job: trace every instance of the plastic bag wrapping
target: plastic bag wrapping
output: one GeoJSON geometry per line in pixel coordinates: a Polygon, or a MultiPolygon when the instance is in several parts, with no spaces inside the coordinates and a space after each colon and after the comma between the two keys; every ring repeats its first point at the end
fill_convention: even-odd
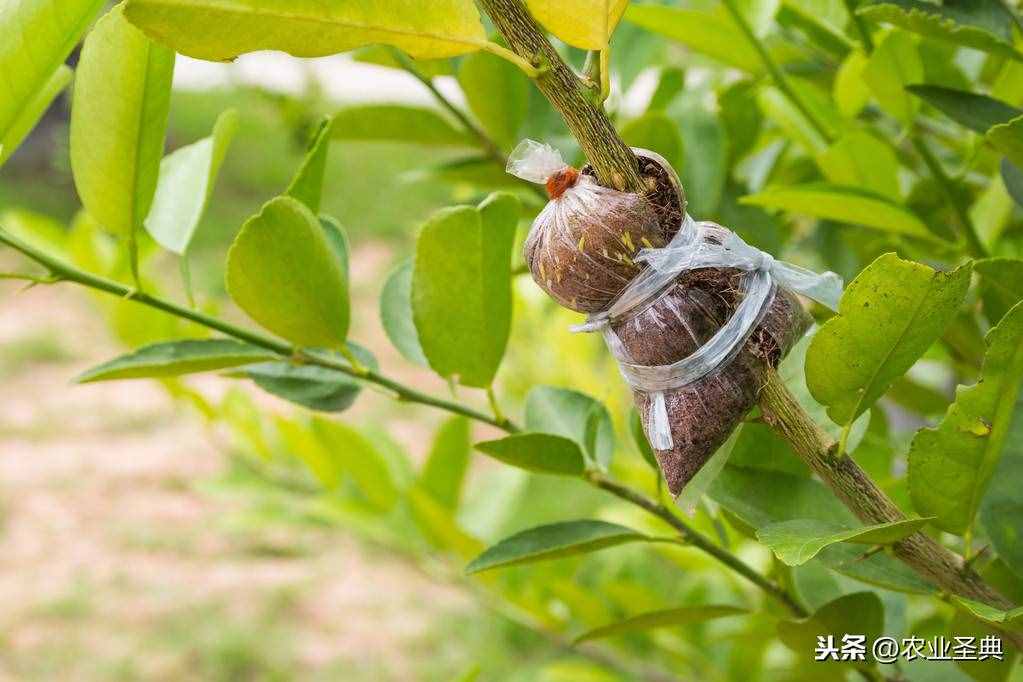
{"type": "Polygon", "coordinates": [[[508,172],[530,181],[545,184],[552,198],[535,220],[526,241],[524,255],[537,283],[563,306],[581,312],[603,311],[642,269],[634,260],[640,249],[664,246],[667,241],[653,207],[640,195],[617,191],[599,185],[594,178],[582,174],[565,164],[558,151],[548,146],[527,139],[512,152],[508,165],[508,172]]]}
{"type": "Polygon", "coordinates": [[[831,272],[821,275],[781,262],[748,245],[727,229],[712,223],[696,223],[686,215],[680,182],[671,167],[655,154],[638,149],[642,169],[670,176],[651,197],[659,231],[648,224],[648,212],[637,208],[638,195],[605,190],[584,174],[565,193],[558,195],[560,170],[549,147],[530,142],[517,148],[508,170],[528,179],[547,182],[552,199],[534,223],[526,247],[526,257],[537,283],[566,307],[591,313],[587,323],[576,329],[602,332],[634,394],[636,405],[670,491],[676,496],[725,440],[754,405],[770,368],[777,365],[811,324],[792,288],[834,307],[841,290],[841,280],[831,272]],[[603,286],[580,307],[578,299],[558,294],[565,277],[550,279],[547,261],[535,259],[537,244],[565,252],[569,240],[585,243],[595,231],[603,243],[624,243],[640,232],[648,238],[637,252],[628,254],[628,270],[617,271],[613,277],[597,271],[625,262],[615,257],[576,257],[571,264],[574,279],[592,282],[595,271],[603,286]],[[633,202],[614,197],[628,212],[609,211],[600,195],[586,197],[592,187],[633,198],[633,202]],[[678,194],[665,202],[664,184],[678,194]],[[631,216],[640,221],[639,227],[624,219],[631,216]],[[656,244],[650,236],[660,237],[663,244],[656,244]]]}

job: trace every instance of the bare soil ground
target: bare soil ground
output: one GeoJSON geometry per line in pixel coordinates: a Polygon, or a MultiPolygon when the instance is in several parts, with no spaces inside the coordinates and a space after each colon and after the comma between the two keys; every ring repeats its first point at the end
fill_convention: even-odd
{"type": "MultiPolygon", "coordinates": [[[[239,502],[207,492],[201,484],[223,474],[226,459],[192,412],[175,405],[155,382],[134,381],[75,386],[69,380],[84,368],[124,351],[111,341],[87,297],[67,286],[39,287],[19,294],[17,285],[0,284],[0,680],[83,680],[412,679],[432,622],[471,607],[460,590],[431,581],[411,567],[331,530],[238,531],[230,522],[239,502]]],[[[401,442],[424,445],[432,424],[398,420],[386,425],[401,442]]],[[[365,303],[356,313],[370,337],[360,339],[379,353],[388,346],[375,320],[375,303],[365,303]]],[[[369,270],[354,273],[357,282],[381,282],[388,255],[359,258],[369,270]]],[[[373,396],[355,409],[356,420],[381,409],[383,396],[373,396]]]]}

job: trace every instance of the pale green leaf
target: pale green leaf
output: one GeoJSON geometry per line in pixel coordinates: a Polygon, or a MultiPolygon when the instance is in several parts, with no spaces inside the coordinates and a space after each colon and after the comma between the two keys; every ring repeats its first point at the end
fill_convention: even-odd
{"type": "Polygon", "coordinates": [[[774,86],[762,86],[757,93],[757,103],[766,118],[770,120],[782,130],[785,135],[813,154],[821,153],[827,148],[828,144],[825,138],[797,106],[793,103],[791,99],[774,86]]]}
{"type": "MultiPolygon", "coordinates": [[[[404,65],[391,47],[378,44],[356,49],[350,55],[354,61],[404,70],[404,65]]],[[[431,78],[441,76],[447,76],[454,75],[454,60],[447,58],[439,59],[421,59],[415,60],[416,69],[422,74],[431,78]]]]}
{"type": "Polygon", "coordinates": [[[73,78],[73,71],[62,63],[36,94],[25,102],[19,114],[3,132],[0,136],[0,167],[13,154],[45,113],[54,100],[67,86],[73,78]]]}
{"type": "Polygon", "coordinates": [[[222,369],[263,362],[276,357],[274,353],[243,342],[229,339],[199,339],[156,343],[139,349],[87,370],[76,378],[77,383],[85,383],[123,379],[167,377],[222,369]]]}
{"type": "Polygon", "coordinates": [[[428,367],[428,362],[420,344],[413,317],[412,300],[413,259],[408,258],[397,265],[387,277],[380,297],[380,315],[383,328],[391,342],[404,358],[416,364],[428,367]]]}
{"type": "Polygon", "coordinates": [[[521,433],[494,440],[477,443],[474,447],[484,453],[507,464],[533,472],[574,476],[580,476],[584,470],[584,457],[581,449],[575,441],[565,437],[541,433],[521,433]]]}
{"type": "Polygon", "coordinates": [[[362,494],[375,507],[382,510],[387,510],[393,507],[398,498],[399,493],[385,458],[369,438],[349,426],[320,416],[312,418],[311,427],[325,454],[336,462],[339,469],[352,478],[362,494]]]}
{"type": "Polygon", "coordinates": [[[567,389],[548,386],[535,386],[530,391],[526,399],[525,418],[526,427],[529,431],[553,434],[574,440],[581,448],[588,461],[606,471],[615,447],[615,436],[610,415],[603,404],[585,394],[567,389]]]}
{"type": "Polygon", "coordinates": [[[227,150],[237,129],[237,111],[230,109],[223,112],[217,119],[211,135],[190,145],[178,149],[165,157],[160,165],[159,178],[151,209],[145,221],[145,227],[154,240],[167,250],[182,255],[186,253],[204,214],[227,150]]]}
{"type": "Polygon", "coordinates": [[[417,58],[439,58],[460,55],[479,50],[487,41],[475,4],[470,0],[434,0],[409,4],[406,0],[374,0],[324,3],[317,0],[129,0],[126,12],[129,19],[155,39],[183,54],[211,61],[227,61],[245,53],[263,50],[277,50],[301,57],[316,57],[334,54],[377,43],[392,45],[417,58]]]}
{"type": "Polygon", "coordinates": [[[620,525],[597,520],[576,520],[540,526],[526,530],[511,536],[486,549],[466,567],[466,573],[470,574],[501,567],[532,563],[587,553],[626,543],[651,540],[648,536],[620,525]]]}
{"type": "Polygon", "coordinates": [[[1008,122],[1021,115],[1023,111],[1005,102],[985,95],[934,85],[910,85],[906,89],[946,115],[953,120],[967,128],[981,134],[987,133],[993,126],[1008,122]]]}
{"type": "Polygon", "coordinates": [[[887,197],[853,187],[840,186],[823,183],[813,183],[805,185],[769,187],[762,192],[743,198],[744,203],[809,215],[819,218],[843,222],[914,238],[932,241],[940,241],[915,214],[887,197]]]}
{"type": "Polygon", "coordinates": [[[630,4],[625,13],[625,20],[635,25],[681,43],[698,53],[703,54],[724,64],[752,73],[763,72],[763,65],[755,49],[730,18],[721,13],[651,4],[630,4]]]}
{"type": "Polygon", "coordinates": [[[470,109],[488,134],[500,145],[506,148],[513,146],[519,140],[519,132],[528,116],[531,84],[519,68],[505,60],[490,53],[478,52],[462,59],[458,72],[458,80],[470,109]]]}
{"type": "Polygon", "coordinates": [[[938,426],[921,430],[914,437],[909,454],[909,480],[914,506],[921,513],[937,516],[936,525],[949,532],[961,534],[970,529],[985,490],[997,465],[1010,430],[1017,400],[1023,385],[1023,304],[1018,304],[989,332],[986,341],[987,349],[979,381],[970,387],[958,387],[955,400],[938,426]]]}
{"type": "Polygon", "coordinates": [[[299,168],[286,189],[285,194],[293,197],[304,203],[314,214],[319,213],[328,153],[331,136],[331,122],[329,118],[321,121],[312,137],[305,156],[299,168]]]}
{"type": "Polygon", "coordinates": [[[869,62],[868,57],[862,52],[857,50],[850,53],[838,69],[833,85],[833,98],[840,113],[847,118],[855,118],[866,105],[870,98],[870,89],[864,79],[864,73],[869,62]]]}
{"type": "Polygon", "coordinates": [[[526,0],[526,4],[530,12],[537,21],[560,39],[572,46],[589,50],[600,50],[606,48],[609,40],[628,4],[628,0],[557,0],[526,0]]]}
{"type": "Polygon", "coordinates": [[[1010,161],[1018,167],[1023,165],[1023,114],[1008,122],[996,125],[989,130],[985,136],[986,140],[1010,161]]]}
{"type": "Polygon", "coordinates": [[[803,565],[826,547],[841,542],[868,545],[890,545],[906,538],[921,529],[930,519],[910,519],[856,528],[849,528],[811,519],[798,519],[768,525],[757,530],[757,538],[770,548],[783,563],[792,566],[803,565]]]}
{"type": "Polygon", "coordinates": [[[3,147],[3,159],[11,155],[16,147],[15,140],[22,138],[45,108],[44,101],[48,93],[50,101],[63,86],[56,85],[68,76],[62,65],[96,15],[106,4],[104,0],[6,0],[0,10],[0,143],[3,147]],[[16,129],[25,131],[17,135],[16,129]]]}
{"type": "Polygon", "coordinates": [[[706,605],[702,606],[689,606],[642,613],[617,622],[589,630],[576,638],[576,643],[617,635],[623,633],[700,623],[726,617],[749,614],[746,609],[725,605],[706,605]]]}
{"type": "Polygon", "coordinates": [[[916,99],[906,92],[906,86],[922,82],[924,75],[924,66],[916,44],[912,36],[902,31],[893,31],[883,38],[869,58],[863,73],[863,77],[881,108],[907,126],[911,124],[919,105],[916,99]]]}
{"type": "Polygon", "coordinates": [[[872,405],[896,379],[906,372],[941,335],[957,311],[969,288],[971,268],[968,264],[950,272],[938,272],[925,265],[903,260],[890,253],[881,256],[859,274],[843,293],[838,314],[826,322],[815,336],[808,350],[806,362],[807,383],[813,396],[828,408],[829,417],[838,424],[849,424],[872,405]]]}
{"type": "Polygon", "coordinates": [[[1016,23],[1011,13],[997,0],[982,2],[963,2],[938,4],[924,0],[877,0],[862,6],[857,10],[859,14],[873,21],[890,23],[924,36],[987,52],[999,56],[1023,61],[1023,55],[1013,47],[1012,26],[1016,23]]]}
{"type": "Polygon", "coordinates": [[[394,104],[369,104],[344,107],[335,114],[332,129],[334,139],[352,141],[399,142],[435,147],[471,147],[478,146],[477,142],[435,111],[427,108],[394,104]]]}
{"type": "Polygon", "coordinates": [[[77,70],[70,124],[70,157],[76,188],[86,211],[106,229],[120,235],[127,235],[141,226],[150,209],[157,184],[163,151],[175,54],[164,47],[152,43],[138,30],[126,21],[122,12],[123,5],[117,5],[99,20],[84,42],[77,70]]]}
{"type": "Polygon", "coordinates": [[[469,420],[461,416],[454,416],[442,423],[437,431],[429,453],[418,480],[418,485],[439,503],[450,510],[457,510],[470,459],[471,449],[469,420]]]}
{"type": "Polygon", "coordinates": [[[439,502],[429,493],[416,484],[409,487],[406,493],[413,520],[434,545],[452,552],[465,561],[478,554],[483,549],[484,544],[464,530],[453,516],[453,512],[439,502]]]}
{"type": "MultiPolygon", "coordinates": [[[[239,374],[250,379],[264,391],[283,399],[315,411],[330,412],[341,412],[351,407],[362,388],[362,384],[347,373],[313,364],[301,364],[284,361],[277,361],[249,366],[239,374]]],[[[374,370],[378,368],[377,360],[367,349],[349,342],[348,350],[364,366],[374,370]]],[[[340,354],[334,353],[330,355],[335,361],[346,362],[340,354]]]]}
{"type": "Polygon", "coordinates": [[[992,325],[997,324],[1010,309],[1023,299],[1023,260],[1006,258],[992,258],[975,261],[974,270],[981,277],[981,293],[986,317],[992,325]]]}
{"type": "MultiPolygon", "coordinates": [[[[859,522],[822,483],[803,474],[798,475],[763,468],[741,467],[728,464],[711,484],[707,492],[710,497],[743,523],[755,530],[780,522],[802,519],[812,519],[841,527],[855,527],[859,522]]],[[[865,558],[863,547],[840,543],[826,548],[816,558],[833,570],[866,583],[906,593],[929,593],[935,590],[909,568],[894,558],[880,553],[865,558]]]]}
{"type": "Polygon", "coordinates": [[[679,168],[688,199],[688,209],[696,216],[708,216],[717,214],[729,172],[729,144],[726,131],[719,117],[700,107],[687,107],[680,116],[680,125],[685,147],[685,161],[679,168]]]}
{"type": "MultiPolygon", "coordinates": [[[[867,643],[866,650],[867,661],[872,660],[870,644],[882,634],[884,626],[884,607],[878,595],[873,592],[856,592],[838,598],[822,606],[810,617],[798,620],[782,621],[778,624],[778,634],[781,641],[798,655],[810,657],[818,644],[818,637],[830,635],[841,646],[843,635],[849,634],[864,635],[867,643]]],[[[828,665],[827,661],[815,664],[822,667],[828,665]]],[[[843,661],[842,665],[851,665],[843,661]]]]}
{"type": "Polygon", "coordinates": [[[965,609],[974,616],[999,628],[1008,628],[1014,630],[1023,630],[1023,607],[1019,607],[1007,611],[996,608],[980,602],[956,596],[953,598],[957,604],[965,609]]]}
{"type": "Polygon", "coordinates": [[[845,135],[817,157],[817,162],[827,179],[836,185],[860,187],[886,197],[897,202],[900,198],[900,193],[898,177],[899,165],[895,152],[891,146],[874,135],[862,130],[854,130],[845,135]]]}
{"type": "Polygon", "coordinates": [[[666,114],[661,112],[651,112],[637,118],[633,119],[622,126],[620,131],[622,138],[629,146],[647,149],[662,155],[674,168],[679,169],[683,168],[683,143],[678,124],[666,114]]]}
{"type": "Polygon", "coordinates": [[[456,207],[438,212],[423,227],[418,238],[413,275],[412,304],[419,341],[431,367],[442,376],[452,378],[466,386],[485,387],[490,385],[503,357],[510,331],[511,311],[511,249],[520,210],[519,200],[508,194],[493,194],[478,207],[456,207]]]}
{"type": "Polygon", "coordinates": [[[655,455],[648,441],[641,419],[637,410],[632,407],[629,417],[629,429],[634,441],[641,456],[654,471],[659,473],[660,469],[655,455]]]}
{"type": "Polygon", "coordinates": [[[349,323],[348,285],[343,268],[318,220],[305,205],[290,197],[277,197],[269,202],[242,226],[228,254],[227,269],[227,289],[233,299],[253,319],[268,330],[300,346],[337,348],[345,342],[349,323]]]}

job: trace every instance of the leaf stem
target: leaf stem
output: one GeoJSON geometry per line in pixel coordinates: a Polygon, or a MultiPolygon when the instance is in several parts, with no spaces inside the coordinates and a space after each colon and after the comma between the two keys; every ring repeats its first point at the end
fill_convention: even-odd
{"type": "Polygon", "coordinates": [[[522,57],[513,51],[503,46],[493,42],[488,42],[484,44],[483,49],[488,52],[508,61],[517,67],[532,79],[538,78],[542,73],[542,69],[538,68],[522,57]]]}
{"type": "MultiPolygon", "coordinates": [[[[477,139],[487,157],[492,160],[503,169],[507,166],[508,158],[494,139],[472,120],[462,109],[457,106],[437,88],[432,79],[421,72],[416,66],[412,59],[399,50],[392,48],[391,53],[401,68],[419,81],[431,94],[440,105],[454,117],[467,133],[477,139]]],[[[533,183],[522,181],[522,184],[546,201],[548,196],[542,188],[533,183]]]]}
{"type": "Polygon", "coordinates": [[[792,87],[780,66],[773,59],[763,42],[754,32],[746,18],[738,8],[735,0],[722,0],[724,5],[733,19],[749,42],[754,48],[779,90],[786,96],[826,142],[833,142],[833,136],[829,130],[799,96],[792,87]]]}
{"type": "Polygon", "coordinates": [[[456,402],[437,398],[400,383],[375,371],[367,369],[363,375],[347,363],[310,350],[301,350],[285,342],[237,326],[225,321],[126,286],[120,283],[81,270],[22,241],[0,228],[0,243],[6,244],[47,269],[59,281],[71,282],[147,306],[190,321],[267,350],[286,358],[301,356],[309,363],[338,371],[389,390],[398,400],[431,406],[487,423],[513,433],[517,428],[506,420],[502,422],[485,413],[456,402]]]}
{"type": "Polygon", "coordinates": [[[864,51],[868,55],[874,51],[874,43],[868,27],[863,17],[857,13],[857,4],[856,0],[844,0],[845,5],[861,38],[864,51]]]}
{"type": "MultiPolygon", "coordinates": [[[[498,412],[494,417],[457,402],[434,397],[402,384],[375,371],[367,369],[365,374],[359,374],[350,365],[312,351],[298,349],[287,343],[236,326],[230,323],[178,305],[164,299],[129,288],[117,282],[85,272],[22,241],[0,228],[0,243],[6,244],[50,271],[56,281],[68,281],[144,305],[193,322],[270,351],[286,358],[299,357],[306,362],[338,371],[390,390],[398,400],[426,405],[494,426],[508,433],[519,432],[519,426],[498,412]]],[[[635,505],[664,520],[677,530],[686,542],[702,550],[781,601],[795,614],[802,614],[802,609],[790,595],[732,554],[689,526],[664,506],[648,498],[638,491],[613,481],[598,472],[589,472],[585,481],[635,505]]]]}
{"type": "Polygon", "coordinates": [[[507,421],[501,410],[495,393],[492,384],[486,388],[486,395],[493,415],[496,420],[503,423],[507,421]]]}

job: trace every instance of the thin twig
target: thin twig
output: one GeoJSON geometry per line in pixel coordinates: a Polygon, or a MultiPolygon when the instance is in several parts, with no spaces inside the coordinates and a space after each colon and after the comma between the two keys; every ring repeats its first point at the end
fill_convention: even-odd
{"type": "Polygon", "coordinates": [[[941,188],[945,200],[955,213],[958,219],[961,236],[964,240],[972,256],[979,258],[985,258],[989,256],[988,250],[980,239],[967,208],[958,196],[955,184],[945,171],[941,163],[923,140],[914,134],[909,137],[911,143],[926,165],[937,183],[941,188]]]}

